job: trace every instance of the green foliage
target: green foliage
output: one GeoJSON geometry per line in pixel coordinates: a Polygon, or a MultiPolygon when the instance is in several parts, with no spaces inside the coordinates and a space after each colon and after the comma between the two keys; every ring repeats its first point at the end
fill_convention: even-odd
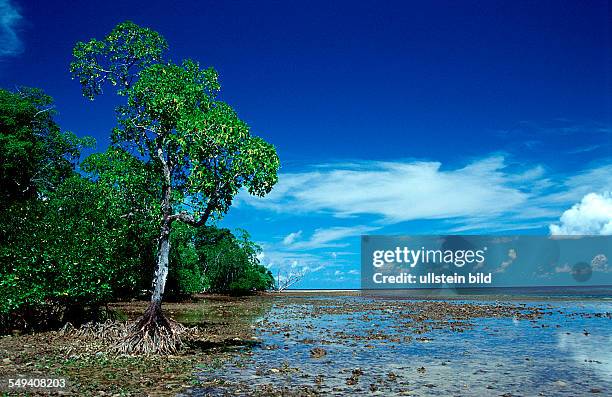
{"type": "Polygon", "coordinates": [[[179,296],[203,292],[207,286],[205,274],[205,269],[200,259],[195,246],[195,235],[196,229],[186,224],[178,223],[173,228],[171,236],[171,242],[172,250],[170,254],[170,271],[168,283],[168,288],[170,295],[179,296]]]}
{"type": "MultiPolygon", "coordinates": [[[[125,279],[117,279],[114,285],[114,297],[132,296],[136,290],[147,289],[151,286],[148,275],[153,269],[154,259],[160,219],[159,189],[160,183],[157,173],[150,165],[122,150],[110,147],[106,152],[93,154],[84,160],[81,167],[89,179],[94,182],[99,192],[98,197],[97,208],[100,212],[100,223],[116,229],[121,235],[114,241],[109,241],[114,254],[114,265],[125,279]]],[[[95,246],[95,241],[90,242],[95,246]]]]}
{"type": "Polygon", "coordinates": [[[40,226],[44,224],[44,202],[29,200],[9,207],[9,211],[0,211],[0,235],[2,243],[0,247],[0,314],[6,314],[18,308],[27,303],[44,303],[48,283],[45,272],[53,270],[53,264],[48,256],[44,256],[36,242],[43,241],[39,232],[40,226]]]}
{"type": "MultiPolygon", "coordinates": [[[[204,226],[211,217],[221,218],[228,211],[236,194],[243,188],[253,195],[262,196],[270,192],[276,182],[280,162],[274,147],[260,138],[251,135],[250,128],[229,105],[219,99],[220,88],[217,72],[212,68],[201,68],[197,62],[186,60],[179,64],[163,60],[162,56],[167,47],[165,40],[154,31],[126,22],[118,25],[105,39],[76,43],[70,70],[81,83],[83,95],[92,99],[101,92],[105,82],[116,86],[118,94],[126,97],[126,103],[117,108],[118,124],[112,135],[113,148],[124,151],[143,160],[145,165],[155,172],[159,179],[160,230],[159,245],[166,248],[171,237],[170,263],[177,268],[170,271],[170,287],[183,292],[199,291],[208,281],[210,289],[217,291],[249,292],[255,289],[265,289],[271,282],[271,275],[258,266],[255,249],[245,233],[239,239],[226,235],[213,246],[201,245],[202,236],[181,226],[172,234],[173,222],[180,221],[195,227],[204,226]],[[205,272],[195,258],[205,262],[205,272]]],[[[158,258],[159,274],[165,274],[167,249],[160,249],[158,258]]],[[[154,299],[160,300],[165,279],[156,280],[154,299]]],[[[131,173],[131,166],[123,171],[131,173]]]]}
{"type": "Polygon", "coordinates": [[[226,293],[236,295],[244,295],[271,289],[274,285],[272,274],[263,266],[259,264],[258,255],[261,251],[260,247],[251,240],[247,232],[239,229],[239,237],[234,236],[228,229],[221,229],[211,226],[196,228],[183,224],[178,224],[173,228],[171,240],[173,251],[170,257],[171,266],[168,283],[169,293],[174,296],[179,296],[207,291],[217,293],[226,293]]]}
{"type": "Polygon", "coordinates": [[[15,92],[0,90],[0,241],[0,328],[9,320],[19,319],[24,324],[37,320],[31,313],[45,312],[44,321],[62,318],[68,308],[103,304],[113,299],[134,296],[137,291],[150,286],[146,278],[152,273],[162,224],[172,239],[170,286],[178,294],[189,294],[205,290],[242,294],[269,288],[273,285],[272,275],[257,260],[258,248],[243,231],[238,239],[226,230],[203,226],[211,216],[220,217],[227,212],[236,194],[243,186],[252,194],[263,196],[276,184],[279,159],[273,146],[255,136],[230,106],[218,99],[220,88],[216,71],[189,60],[176,64],[162,60],[168,45],[158,33],[125,21],[105,37],[75,44],[70,71],[79,80],[84,95],[91,99],[100,94],[105,84],[115,86],[119,95],[126,97],[126,103],[118,108],[118,126],[113,132],[111,149],[91,155],[81,163],[79,174],[75,170],[82,147],[94,146],[93,140],[62,131],[54,121],[53,100],[40,90],[23,88],[15,92]],[[169,227],[176,220],[184,221],[169,227]]]}
{"type": "Polygon", "coordinates": [[[155,164],[161,179],[167,167],[169,172],[167,184],[172,190],[169,207],[189,215],[191,223],[204,224],[211,213],[221,216],[227,212],[237,192],[244,186],[251,194],[262,196],[269,192],[277,180],[277,173],[280,163],[274,147],[260,138],[251,135],[248,125],[241,120],[230,106],[218,99],[220,88],[217,72],[212,68],[201,68],[197,62],[187,60],[179,64],[162,61],[162,56],[167,46],[165,40],[155,32],[138,26],[130,22],[119,24],[103,41],[92,40],[75,46],[71,68],[74,75],[80,79],[84,95],[91,98],[100,92],[105,81],[118,86],[118,94],[127,96],[126,104],[118,108],[119,126],[113,131],[112,140],[115,146],[130,150],[137,148],[140,157],[155,164]]]}
{"type": "Polygon", "coordinates": [[[136,83],[127,91],[128,105],[119,108],[121,126],[113,131],[113,143],[136,143],[141,155],[148,155],[152,160],[157,161],[157,149],[164,153],[164,161],[172,165],[172,188],[175,193],[171,200],[178,208],[188,197],[191,210],[197,217],[209,207],[219,216],[226,213],[239,189],[244,186],[250,193],[261,196],[269,192],[277,180],[279,161],[274,147],[261,139],[250,135],[249,127],[241,120],[230,106],[216,99],[219,89],[216,72],[213,68],[201,69],[194,61],[185,61],[181,66],[170,64],[158,64],[142,70],[136,83]]]}
{"type": "Polygon", "coordinates": [[[63,181],[42,199],[33,199],[15,203],[6,211],[0,212],[0,316],[0,328],[9,321],[15,326],[25,326],[33,321],[60,321],[70,307],[96,306],[121,297],[134,296],[138,290],[149,287],[148,277],[143,278],[143,269],[150,271],[152,267],[159,220],[158,215],[159,207],[154,195],[150,195],[149,189],[155,189],[155,183],[145,165],[123,152],[111,150],[88,157],[83,164],[89,178],[74,174],[63,181]],[[118,179],[113,178],[128,167],[134,172],[118,179]]]}
{"type": "Polygon", "coordinates": [[[92,154],[82,162],[81,168],[89,179],[96,182],[103,191],[105,196],[113,200],[113,207],[108,209],[107,216],[124,218],[129,221],[131,225],[139,230],[137,234],[151,240],[155,238],[150,233],[150,229],[158,229],[160,209],[159,198],[161,182],[157,173],[150,163],[146,163],[123,150],[111,147],[106,152],[92,154]],[[146,230],[147,234],[142,234],[146,230]]]}
{"type": "Polygon", "coordinates": [[[94,146],[93,138],[79,138],[69,132],[61,131],[53,119],[53,99],[37,89],[21,88],[15,92],[0,89],[0,166],[0,185],[2,189],[0,199],[0,209],[4,209],[16,201],[27,199],[46,194],[51,191],[63,180],[71,175],[79,157],[81,148],[94,146]]]}
{"type": "Polygon", "coordinates": [[[113,132],[111,149],[91,155],[81,163],[79,173],[74,172],[83,147],[93,146],[93,140],[62,131],[54,122],[53,100],[38,89],[0,90],[0,324],[13,316],[25,322],[32,322],[31,312],[49,309],[56,312],[47,316],[62,316],[61,311],[71,306],[99,305],[116,298],[133,296],[137,291],[150,285],[145,279],[152,273],[158,242],[172,238],[170,287],[179,295],[205,290],[242,294],[273,287],[272,275],[257,260],[259,249],[244,231],[237,238],[227,230],[205,226],[210,217],[220,218],[228,211],[236,194],[244,187],[251,194],[262,196],[268,193],[277,181],[279,159],[273,146],[252,134],[249,127],[230,106],[219,99],[220,89],[217,72],[190,60],[177,64],[162,59],[168,44],[158,33],[125,21],[101,40],[78,42],[74,48],[70,72],[80,83],[84,96],[92,99],[103,92],[105,84],[113,85],[126,102],[118,110],[118,126],[113,132]]]}
{"type": "Polygon", "coordinates": [[[131,22],[127,21],[118,25],[102,40],[93,39],[87,42],[77,42],[73,50],[74,61],[69,65],[73,78],[77,78],[82,86],[83,94],[90,99],[102,93],[102,85],[107,82],[114,86],[119,86],[119,93],[124,94],[126,89],[130,86],[133,77],[130,73],[133,68],[143,68],[160,61],[167,47],[166,40],[156,32],[146,28],[142,28],[131,22]]]}
{"type": "Polygon", "coordinates": [[[229,230],[207,227],[198,230],[195,241],[195,247],[205,272],[206,280],[209,292],[228,293],[236,295],[242,295],[254,292],[267,290],[273,287],[274,281],[271,272],[260,264],[258,257],[261,249],[258,245],[251,241],[248,233],[244,230],[239,230],[239,236],[235,237],[229,230]]]}
{"type": "Polygon", "coordinates": [[[145,228],[144,221],[121,216],[125,201],[119,193],[106,191],[103,185],[75,175],[67,179],[45,201],[33,200],[11,208],[10,216],[3,216],[1,223],[4,242],[0,247],[0,312],[7,312],[18,309],[21,305],[30,306],[49,304],[99,304],[136,289],[141,283],[141,269],[144,262],[152,263],[153,242],[146,239],[158,230],[145,228]]]}

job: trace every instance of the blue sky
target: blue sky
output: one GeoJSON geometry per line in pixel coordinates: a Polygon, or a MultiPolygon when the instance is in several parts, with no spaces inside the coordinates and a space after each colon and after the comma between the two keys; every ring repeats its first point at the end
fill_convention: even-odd
{"type": "Polygon", "coordinates": [[[213,2],[72,2],[0,0],[0,87],[9,88],[21,85],[41,87],[56,99],[60,125],[79,134],[96,136],[99,150],[105,149],[114,120],[115,97],[101,97],[93,103],[83,98],[67,70],[74,42],[104,35],[117,23],[128,19],[161,32],[170,43],[170,57],[176,61],[188,57],[215,67],[221,75],[222,95],[251,126],[253,132],[276,145],[282,164],[279,184],[267,199],[255,199],[241,194],[221,226],[246,228],[264,248],[263,262],[285,273],[304,269],[308,272],[298,287],[354,288],[359,286],[359,234],[428,234],[432,233],[549,234],[551,223],[565,233],[601,233],[612,221],[607,192],[612,191],[612,52],[609,2],[528,1],[398,2],[351,1],[213,2]]]}

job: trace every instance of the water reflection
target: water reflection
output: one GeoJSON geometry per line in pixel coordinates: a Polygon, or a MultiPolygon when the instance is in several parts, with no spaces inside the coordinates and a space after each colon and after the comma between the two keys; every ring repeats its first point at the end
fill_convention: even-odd
{"type": "MultiPolygon", "coordinates": [[[[204,371],[198,375],[205,387],[189,389],[185,395],[235,394],[255,394],[257,390],[307,392],[360,395],[409,393],[419,395],[556,395],[574,396],[594,392],[612,392],[612,321],[610,317],[593,315],[612,311],[612,303],[574,302],[524,302],[521,307],[538,309],[543,315],[529,318],[519,316],[471,318],[438,323],[425,319],[421,321],[408,314],[413,308],[408,301],[379,300],[375,301],[360,297],[345,297],[330,299],[278,300],[265,316],[259,318],[257,334],[264,343],[220,370],[204,371]],[[316,347],[326,352],[321,358],[314,358],[311,350],[316,347]],[[211,379],[222,379],[221,383],[210,383],[211,379]]],[[[461,308],[461,304],[484,305],[486,301],[453,302],[461,308]]]]}
{"type": "Polygon", "coordinates": [[[223,323],[236,322],[253,324],[263,319],[271,309],[273,305],[273,301],[264,297],[235,298],[231,299],[223,297],[213,298],[206,298],[202,301],[191,304],[181,304],[180,310],[172,310],[170,313],[174,319],[188,326],[204,326],[211,323],[223,323]]]}
{"type": "Polygon", "coordinates": [[[590,333],[586,335],[580,333],[570,334],[563,332],[557,333],[558,343],[559,350],[567,353],[575,361],[576,365],[593,364],[589,366],[595,371],[604,379],[612,379],[612,340],[611,329],[606,329],[607,335],[594,335],[590,333]]]}

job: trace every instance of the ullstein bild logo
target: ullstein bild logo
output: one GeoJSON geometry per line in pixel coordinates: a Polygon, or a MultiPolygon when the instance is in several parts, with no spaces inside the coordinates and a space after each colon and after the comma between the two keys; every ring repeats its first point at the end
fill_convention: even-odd
{"type": "Polygon", "coordinates": [[[362,236],[361,259],[362,289],[420,289],[496,287],[523,287],[548,285],[552,286],[593,285],[609,283],[612,276],[612,266],[608,269],[608,258],[612,257],[612,236],[573,236],[569,237],[531,236],[362,236]]]}

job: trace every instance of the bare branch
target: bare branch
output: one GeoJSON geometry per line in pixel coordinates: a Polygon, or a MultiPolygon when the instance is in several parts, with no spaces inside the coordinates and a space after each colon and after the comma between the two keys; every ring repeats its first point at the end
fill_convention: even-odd
{"type": "Polygon", "coordinates": [[[279,270],[276,279],[276,292],[281,292],[289,288],[297,283],[302,280],[306,273],[306,271],[301,271],[293,273],[294,272],[289,272],[286,276],[282,275],[279,270]]]}

